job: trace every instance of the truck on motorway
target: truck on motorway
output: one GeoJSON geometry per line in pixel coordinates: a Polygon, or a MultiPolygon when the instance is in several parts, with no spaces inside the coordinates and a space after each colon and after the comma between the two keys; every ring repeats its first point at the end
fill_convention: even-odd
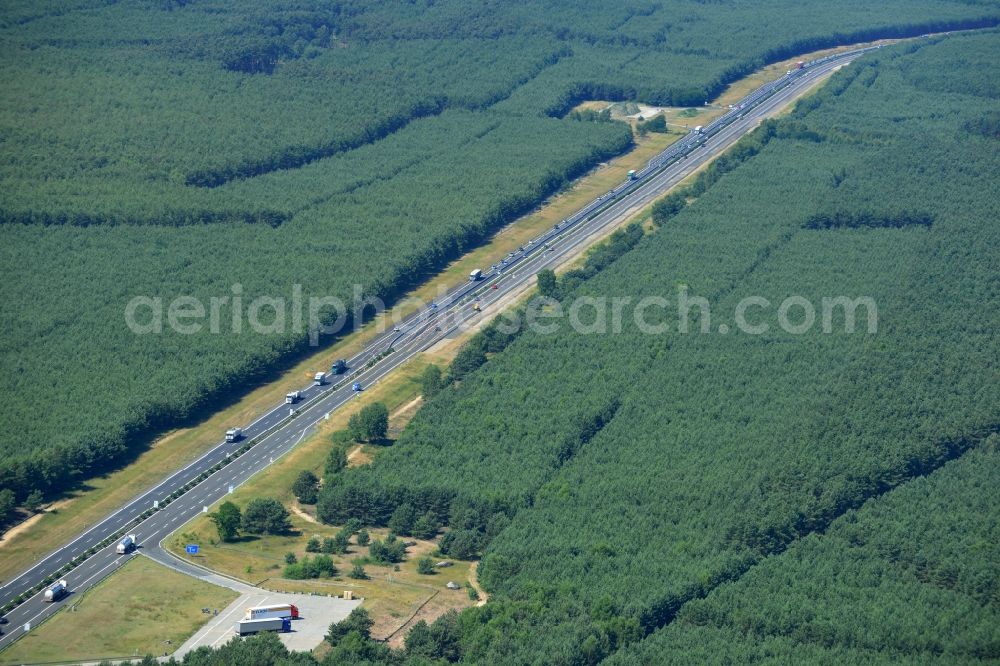
{"type": "Polygon", "coordinates": [[[324,372],[316,372],[314,376],[314,386],[321,386],[325,384],[325,380],[326,376],[324,372]]]}
{"type": "Polygon", "coordinates": [[[225,440],[227,443],[238,442],[242,437],[242,432],[241,428],[231,428],[226,431],[225,436],[225,440]]]}
{"type": "Polygon", "coordinates": [[[262,618],[264,619],[241,620],[236,623],[234,627],[235,633],[240,636],[250,635],[266,631],[283,632],[287,632],[291,631],[291,620],[288,618],[262,618]]]}
{"type": "Polygon", "coordinates": [[[45,590],[44,599],[47,602],[53,602],[58,600],[68,593],[68,585],[66,580],[60,580],[49,588],[45,590]]]}
{"type": "Polygon", "coordinates": [[[298,608],[293,604],[274,604],[246,608],[244,620],[250,620],[272,618],[279,618],[298,619],[299,615],[298,608]]]}
{"type": "Polygon", "coordinates": [[[120,555],[126,554],[136,547],[136,535],[132,534],[124,537],[116,546],[116,553],[120,555]]]}
{"type": "Polygon", "coordinates": [[[700,126],[695,126],[693,130],[696,134],[701,134],[703,130],[703,126],[698,125],[700,126]]]}
{"type": "Polygon", "coordinates": [[[294,391],[286,394],[286,404],[294,404],[300,400],[302,396],[302,391],[294,391]]]}
{"type": "Polygon", "coordinates": [[[347,367],[346,360],[342,359],[338,359],[331,365],[331,373],[335,375],[339,375],[346,371],[347,367]]]}
{"type": "Polygon", "coordinates": [[[469,273],[469,281],[476,282],[482,278],[482,273],[481,269],[475,269],[469,273]]]}
{"type": "Polygon", "coordinates": [[[629,181],[633,181],[637,179],[637,171],[634,169],[628,171],[627,175],[629,181]]]}

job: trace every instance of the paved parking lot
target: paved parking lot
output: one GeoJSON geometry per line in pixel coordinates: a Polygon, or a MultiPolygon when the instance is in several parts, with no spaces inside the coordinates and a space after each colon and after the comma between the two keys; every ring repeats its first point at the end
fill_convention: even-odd
{"type": "Polygon", "coordinates": [[[264,590],[210,571],[192,563],[181,560],[158,546],[143,549],[141,553],[164,565],[186,574],[239,592],[240,596],[224,609],[220,609],[217,615],[211,615],[206,623],[172,655],[179,660],[188,652],[202,646],[217,647],[224,644],[236,635],[233,629],[236,622],[244,617],[246,608],[270,604],[290,603],[298,606],[300,619],[292,621],[292,632],[278,634],[282,641],[290,650],[307,651],[317,646],[323,639],[331,623],[342,621],[361,602],[314,595],[280,593],[264,590]]]}
{"type": "Polygon", "coordinates": [[[282,641],[290,650],[303,651],[311,650],[322,641],[331,623],[344,619],[360,602],[320,596],[275,593],[254,588],[255,592],[246,592],[216,616],[212,616],[210,621],[176,651],[173,656],[180,659],[188,652],[202,646],[219,647],[235,636],[233,628],[238,619],[242,619],[247,607],[269,604],[292,603],[298,607],[300,619],[292,621],[292,632],[278,634],[282,641]]]}

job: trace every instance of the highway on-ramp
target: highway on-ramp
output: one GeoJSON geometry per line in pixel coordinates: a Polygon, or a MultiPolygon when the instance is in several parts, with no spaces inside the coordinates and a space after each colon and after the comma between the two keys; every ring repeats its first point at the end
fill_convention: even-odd
{"type": "MultiPolygon", "coordinates": [[[[538,270],[555,267],[659,197],[699,167],[714,158],[759,124],[762,119],[779,111],[819,79],[870,49],[861,49],[814,61],[751,93],[726,114],[699,132],[692,132],[659,155],[633,179],[595,200],[493,267],[483,268],[481,280],[456,285],[437,301],[401,320],[396,328],[380,334],[347,363],[349,369],[342,375],[327,374],[326,384],[306,387],[297,405],[280,404],[243,429],[244,441],[233,443],[222,442],[193,463],[173,474],[0,587],[0,604],[6,604],[113,535],[126,531],[138,535],[139,550],[127,555],[116,555],[114,544],[102,548],[62,577],[68,581],[70,594],[57,602],[46,603],[43,592],[36,593],[8,613],[0,641],[1,650],[23,634],[26,622],[33,627],[118,568],[125,561],[148,546],[150,554],[163,538],[281,457],[309,435],[328,415],[356,398],[355,381],[362,391],[413,357],[466,325],[475,324],[492,306],[529,286],[538,270]],[[167,497],[186,486],[190,489],[168,503],[167,497]],[[156,500],[161,506],[144,519],[156,500]]],[[[158,557],[173,557],[156,548],[158,557]]]]}

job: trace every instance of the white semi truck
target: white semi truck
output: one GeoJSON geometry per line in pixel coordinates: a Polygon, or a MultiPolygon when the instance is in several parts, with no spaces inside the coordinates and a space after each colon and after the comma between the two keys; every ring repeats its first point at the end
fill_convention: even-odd
{"type": "Polygon", "coordinates": [[[321,386],[325,384],[326,376],[324,372],[316,372],[314,376],[314,386],[321,386]]]}
{"type": "Polygon", "coordinates": [[[302,395],[302,391],[294,391],[286,394],[286,404],[295,404],[301,399],[302,395]]]}
{"type": "Polygon", "coordinates": [[[135,548],[137,543],[136,535],[132,534],[126,536],[117,544],[116,549],[117,554],[123,555],[129,552],[135,548]]]}
{"type": "Polygon", "coordinates": [[[226,431],[225,436],[225,440],[227,443],[231,443],[239,441],[242,437],[242,432],[241,428],[231,428],[226,431]]]}
{"type": "Polygon", "coordinates": [[[66,580],[60,580],[49,588],[45,590],[44,599],[47,602],[54,602],[60,599],[68,593],[68,584],[66,580]]]}

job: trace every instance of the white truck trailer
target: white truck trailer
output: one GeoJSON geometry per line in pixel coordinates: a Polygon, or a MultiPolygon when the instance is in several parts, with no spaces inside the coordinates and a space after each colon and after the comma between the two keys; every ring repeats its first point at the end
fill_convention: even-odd
{"type": "Polygon", "coordinates": [[[122,555],[126,554],[134,549],[137,543],[136,539],[136,535],[132,534],[126,536],[117,544],[116,549],[117,554],[122,555]]]}
{"type": "Polygon", "coordinates": [[[246,608],[244,619],[249,620],[255,619],[276,618],[298,619],[299,616],[298,609],[294,604],[273,604],[271,605],[258,606],[246,608]]]}
{"type": "Polygon", "coordinates": [[[263,618],[265,619],[242,620],[238,621],[234,626],[235,633],[240,636],[250,635],[266,631],[281,632],[287,632],[291,631],[291,620],[288,618],[263,618]]]}
{"type": "Polygon", "coordinates": [[[231,443],[239,441],[242,437],[242,432],[241,428],[231,428],[226,431],[225,436],[225,440],[227,443],[231,443]]]}
{"type": "Polygon", "coordinates": [[[326,376],[325,372],[316,372],[314,376],[314,386],[321,386],[325,384],[326,376]]]}
{"type": "Polygon", "coordinates": [[[294,391],[286,394],[286,404],[295,404],[301,399],[302,395],[302,391],[294,391]]]}

